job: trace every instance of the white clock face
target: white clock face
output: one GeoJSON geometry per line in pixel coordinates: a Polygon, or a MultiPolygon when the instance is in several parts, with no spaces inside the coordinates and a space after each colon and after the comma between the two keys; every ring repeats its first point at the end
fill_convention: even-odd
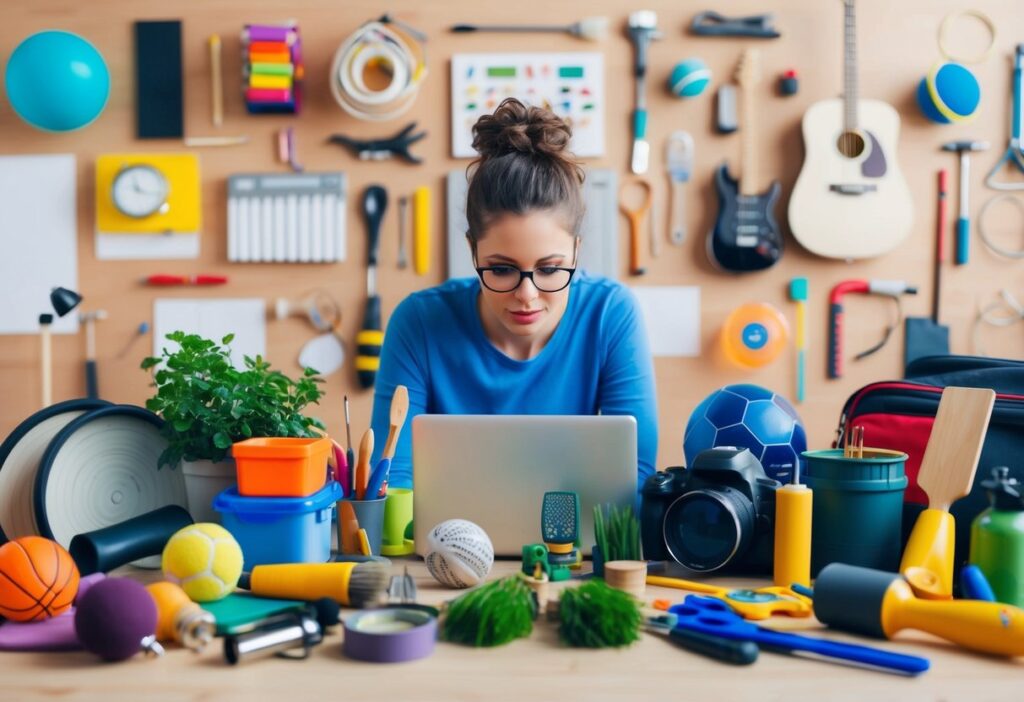
{"type": "Polygon", "coordinates": [[[165,176],[155,168],[145,165],[138,165],[123,168],[113,181],[112,196],[115,206],[125,215],[138,218],[149,216],[166,210],[169,185],[165,176]]]}

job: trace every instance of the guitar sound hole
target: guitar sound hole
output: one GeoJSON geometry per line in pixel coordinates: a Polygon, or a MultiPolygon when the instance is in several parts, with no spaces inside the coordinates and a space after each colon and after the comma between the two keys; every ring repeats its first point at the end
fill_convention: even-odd
{"type": "Polygon", "coordinates": [[[854,158],[858,157],[864,152],[865,146],[865,140],[861,135],[855,132],[849,131],[841,134],[838,139],[837,144],[838,149],[842,155],[848,158],[854,158]]]}

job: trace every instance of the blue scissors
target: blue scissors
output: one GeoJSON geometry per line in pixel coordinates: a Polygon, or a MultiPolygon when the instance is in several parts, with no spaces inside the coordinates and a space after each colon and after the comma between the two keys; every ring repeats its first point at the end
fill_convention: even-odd
{"type": "Polygon", "coordinates": [[[668,612],[677,616],[675,626],[719,637],[751,641],[768,650],[779,652],[805,652],[832,659],[838,659],[909,674],[919,674],[929,669],[929,659],[908,655],[888,652],[872,647],[842,643],[772,630],[745,620],[720,599],[688,594],[683,603],[671,606],[668,612]]]}

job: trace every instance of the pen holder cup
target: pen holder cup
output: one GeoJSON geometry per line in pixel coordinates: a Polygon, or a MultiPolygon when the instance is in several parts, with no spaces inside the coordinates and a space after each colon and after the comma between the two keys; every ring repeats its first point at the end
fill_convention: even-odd
{"type": "Polygon", "coordinates": [[[905,474],[906,453],[898,451],[864,448],[862,458],[844,457],[842,449],[807,451],[802,454],[807,463],[802,481],[814,491],[812,521],[811,575],[815,576],[826,565],[836,562],[894,572],[898,570],[900,560],[903,499],[908,480],[905,474]]]}
{"type": "Polygon", "coordinates": [[[414,548],[412,540],[406,537],[407,532],[411,531],[410,527],[413,517],[413,490],[406,488],[388,488],[384,511],[383,524],[383,542],[381,555],[388,556],[408,555],[414,552],[414,548]]]}
{"type": "MultiPolygon", "coordinates": [[[[380,556],[383,542],[384,519],[386,498],[379,498],[371,500],[357,500],[347,499],[342,501],[351,503],[358,523],[358,527],[346,519],[341,519],[342,544],[339,544],[339,552],[348,555],[358,555],[359,551],[344,550],[344,546],[350,539],[350,530],[362,528],[366,533],[373,556],[380,556]]],[[[353,542],[358,543],[358,536],[354,536],[353,542]]]]}

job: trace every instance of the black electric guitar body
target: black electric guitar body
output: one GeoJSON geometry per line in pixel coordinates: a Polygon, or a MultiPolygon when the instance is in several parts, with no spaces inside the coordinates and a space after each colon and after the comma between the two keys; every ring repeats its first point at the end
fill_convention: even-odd
{"type": "Polygon", "coordinates": [[[781,192],[781,185],[775,180],[764,194],[745,195],[740,192],[739,181],[729,174],[727,166],[723,164],[716,170],[715,185],[719,203],[719,209],[714,229],[708,239],[708,253],[712,263],[725,270],[735,272],[748,272],[762,270],[772,266],[780,259],[783,249],[783,241],[774,212],[781,192]]]}
{"type": "Polygon", "coordinates": [[[783,241],[774,212],[782,189],[779,182],[774,180],[763,194],[758,189],[757,113],[754,109],[755,89],[760,83],[760,55],[757,49],[746,49],[743,54],[736,72],[736,78],[741,90],[741,109],[740,132],[741,137],[740,178],[734,178],[724,163],[715,173],[715,185],[719,201],[719,210],[714,229],[707,236],[707,250],[710,261],[723,270],[740,273],[762,270],[771,267],[780,259],[783,251],[783,241]]]}

